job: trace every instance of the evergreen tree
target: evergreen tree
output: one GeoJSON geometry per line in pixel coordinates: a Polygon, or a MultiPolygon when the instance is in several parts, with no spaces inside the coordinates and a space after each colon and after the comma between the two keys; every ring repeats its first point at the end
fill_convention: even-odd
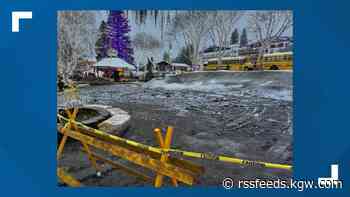
{"type": "Polygon", "coordinates": [[[163,55],[163,61],[165,61],[169,63],[170,63],[170,54],[168,52],[164,52],[163,55]]]}
{"type": "Polygon", "coordinates": [[[233,44],[237,44],[239,40],[239,34],[237,29],[235,29],[233,33],[232,31],[230,43],[232,45],[233,44]]]}
{"type": "Polygon", "coordinates": [[[246,29],[244,28],[240,38],[240,45],[241,47],[246,46],[248,45],[248,41],[246,29]]]}
{"type": "Polygon", "coordinates": [[[100,60],[103,58],[108,57],[108,51],[110,46],[109,41],[107,30],[107,25],[105,21],[102,21],[102,22],[99,28],[99,37],[96,43],[95,44],[96,59],[99,61],[100,60]]]}
{"type": "Polygon", "coordinates": [[[130,31],[130,27],[128,23],[128,20],[123,11],[110,11],[108,18],[107,24],[108,34],[110,41],[111,48],[113,48],[116,52],[118,57],[122,59],[131,64],[135,63],[134,62],[133,51],[133,47],[132,49],[130,38],[128,34],[130,31]]]}
{"type": "Polygon", "coordinates": [[[187,46],[186,46],[182,48],[181,49],[179,53],[175,59],[174,58],[174,62],[180,63],[184,63],[190,65],[192,65],[192,61],[191,58],[193,54],[193,46],[191,45],[187,46]]]}

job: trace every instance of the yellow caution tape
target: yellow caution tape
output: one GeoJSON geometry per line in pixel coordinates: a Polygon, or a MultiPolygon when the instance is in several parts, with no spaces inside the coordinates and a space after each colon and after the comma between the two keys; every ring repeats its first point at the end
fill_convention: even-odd
{"type": "Polygon", "coordinates": [[[107,133],[87,126],[79,122],[70,120],[66,118],[59,114],[57,114],[59,118],[65,121],[69,121],[86,129],[89,131],[108,138],[136,147],[150,151],[158,153],[167,153],[174,154],[179,156],[196,158],[210,160],[215,160],[230,163],[246,166],[252,167],[269,168],[289,170],[293,170],[291,165],[271,163],[267,162],[250,160],[218,155],[210,153],[205,153],[186,151],[181,150],[177,149],[166,149],[154,147],[123,138],[113,135],[107,133]]]}

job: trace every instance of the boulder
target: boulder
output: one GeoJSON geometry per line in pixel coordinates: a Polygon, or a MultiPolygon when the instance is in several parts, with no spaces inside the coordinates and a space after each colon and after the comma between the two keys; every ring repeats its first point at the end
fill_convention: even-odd
{"type": "Polygon", "coordinates": [[[131,117],[128,112],[125,111],[119,108],[118,108],[108,107],[110,108],[106,108],[112,115],[110,118],[98,124],[98,129],[114,135],[123,135],[124,133],[130,125],[130,121],[131,117]]]}

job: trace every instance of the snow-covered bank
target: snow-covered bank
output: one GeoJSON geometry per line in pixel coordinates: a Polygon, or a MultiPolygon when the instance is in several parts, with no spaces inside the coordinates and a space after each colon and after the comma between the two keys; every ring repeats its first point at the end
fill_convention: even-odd
{"type": "Polygon", "coordinates": [[[292,97],[293,81],[292,83],[293,72],[287,71],[264,71],[242,72],[236,72],[219,71],[215,72],[196,72],[173,76],[169,76],[163,79],[155,79],[143,85],[147,88],[155,89],[159,88],[169,90],[185,90],[185,89],[197,91],[209,92],[223,94],[243,95],[248,94],[264,97],[289,101],[292,101],[292,97]]]}

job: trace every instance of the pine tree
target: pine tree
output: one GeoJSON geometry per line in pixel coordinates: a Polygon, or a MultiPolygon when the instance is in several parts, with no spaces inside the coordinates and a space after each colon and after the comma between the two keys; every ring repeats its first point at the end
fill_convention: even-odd
{"type": "Polygon", "coordinates": [[[169,63],[170,63],[170,58],[171,60],[170,55],[169,53],[165,51],[163,54],[163,61],[165,61],[169,63]]]}
{"type": "Polygon", "coordinates": [[[230,44],[232,44],[230,45],[237,44],[239,40],[239,34],[237,29],[235,29],[233,33],[232,31],[231,38],[230,44]]]}
{"type": "Polygon", "coordinates": [[[248,40],[247,36],[246,29],[244,28],[240,38],[240,45],[241,47],[249,45],[248,44],[248,40]]]}
{"type": "Polygon", "coordinates": [[[193,52],[193,46],[191,45],[187,46],[182,47],[179,53],[175,59],[174,58],[174,62],[180,63],[184,63],[190,65],[192,65],[192,61],[191,59],[193,52]]]}
{"type": "Polygon", "coordinates": [[[109,42],[108,34],[107,29],[107,25],[105,21],[102,21],[100,26],[99,29],[99,37],[95,45],[96,58],[98,61],[101,60],[101,59],[109,56],[108,53],[110,45],[109,42]]]}
{"type": "Polygon", "coordinates": [[[110,40],[111,48],[113,48],[116,52],[118,57],[122,59],[131,64],[135,63],[134,62],[133,51],[133,47],[132,49],[130,38],[128,34],[130,31],[130,27],[128,24],[128,20],[123,11],[110,11],[107,22],[108,34],[110,40]]]}

